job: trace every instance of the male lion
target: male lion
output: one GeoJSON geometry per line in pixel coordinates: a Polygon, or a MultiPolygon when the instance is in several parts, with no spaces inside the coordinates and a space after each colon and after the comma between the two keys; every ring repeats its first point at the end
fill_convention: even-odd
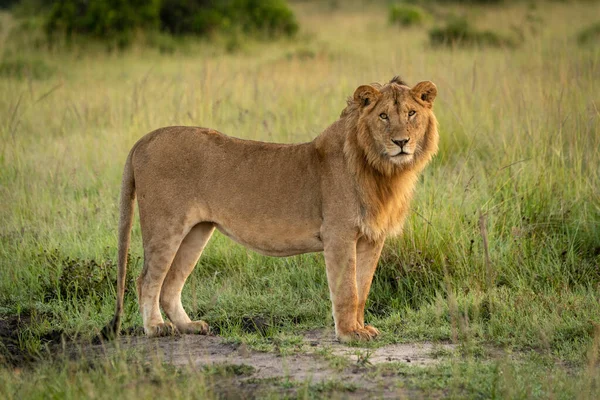
{"type": "Polygon", "coordinates": [[[377,329],[364,323],[364,307],[386,235],[401,232],[419,174],[437,151],[438,143],[437,121],[431,109],[438,90],[431,81],[422,82],[411,88],[397,77],[385,85],[373,84],[358,87],[342,112],[341,117],[310,143],[296,144],[277,144],[237,139],[209,129],[194,127],[167,127],[149,133],[134,145],[126,160],[121,191],[116,314],[106,330],[113,335],[119,331],[124,296],[127,255],[133,218],[134,202],[137,194],[144,250],[144,268],[137,282],[139,303],[147,336],[158,336],[177,332],[206,334],[210,329],[205,321],[191,321],[181,303],[182,288],[215,228],[238,243],[265,255],[284,256],[323,251],[337,337],[342,343],[353,339],[369,340],[380,334],[377,329]],[[161,306],[171,322],[164,322],[160,310],[161,306]]]}

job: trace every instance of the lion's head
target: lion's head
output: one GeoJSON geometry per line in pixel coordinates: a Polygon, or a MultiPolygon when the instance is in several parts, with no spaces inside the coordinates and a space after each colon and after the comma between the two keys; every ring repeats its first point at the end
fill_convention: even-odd
{"type": "Polygon", "coordinates": [[[423,167],[437,151],[438,136],[437,121],[432,110],[433,103],[437,93],[437,87],[430,81],[421,82],[411,88],[396,76],[388,83],[384,85],[377,84],[363,85],[357,88],[341,116],[347,118],[346,126],[350,134],[345,147],[346,154],[360,152],[352,156],[366,159],[371,167],[387,176],[401,170],[423,167]]]}

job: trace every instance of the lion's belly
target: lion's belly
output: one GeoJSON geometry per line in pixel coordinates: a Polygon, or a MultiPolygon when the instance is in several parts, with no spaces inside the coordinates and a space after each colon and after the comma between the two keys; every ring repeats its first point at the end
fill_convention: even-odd
{"type": "Polygon", "coordinates": [[[302,228],[284,229],[278,227],[258,226],[254,229],[250,226],[237,226],[216,224],[217,229],[226,236],[252,250],[265,255],[283,257],[306,253],[323,251],[323,246],[319,232],[319,227],[306,226],[302,228]]]}

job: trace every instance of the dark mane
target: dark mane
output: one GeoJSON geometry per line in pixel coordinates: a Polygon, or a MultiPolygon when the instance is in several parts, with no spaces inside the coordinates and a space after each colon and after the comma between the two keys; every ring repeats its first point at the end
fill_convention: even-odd
{"type": "Polygon", "coordinates": [[[394,76],[389,82],[390,84],[395,83],[399,85],[408,86],[408,84],[399,76],[394,76]]]}

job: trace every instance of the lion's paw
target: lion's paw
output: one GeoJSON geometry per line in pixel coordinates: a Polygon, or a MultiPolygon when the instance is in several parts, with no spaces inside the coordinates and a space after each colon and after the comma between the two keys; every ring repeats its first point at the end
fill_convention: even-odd
{"type": "Polygon", "coordinates": [[[375,338],[379,334],[378,330],[374,328],[369,326],[364,328],[358,328],[354,330],[347,332],[338,332],[337,336],[339,341],[343,343],[354,341],[369,341],[375,338]]]}
{"type": "Polygon", "coordinates": [[[187,334],[193,334],[208,335],[210,332],[210,327],[205,321],[199,320],[197,321],[193,321],[184,325],[179,327],[179,332],[187,334]]]}
{"type": "Polygon", "coordinates": [[[369,331],[373,338],[374,338],[380,335],[380,331],[376,328],[370,325],[365,325],[364,328],[365,329],[368,331],[369,331]]]}
{"type": "Polygon", "coordinates": [[[171,336],[176,335],[179,333],[176,327],[170,322],[166,322],[164,323],[160,323],[144,329],[148,337],[154,337],[171,336]]]}

